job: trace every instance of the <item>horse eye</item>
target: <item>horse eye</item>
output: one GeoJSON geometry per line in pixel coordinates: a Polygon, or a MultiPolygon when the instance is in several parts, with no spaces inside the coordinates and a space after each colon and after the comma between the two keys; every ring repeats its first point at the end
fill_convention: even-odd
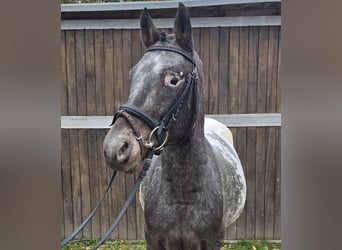
{"type": "Polygon", "coordinates": [[[170,82],[172,85],[176,85],[178,82],[179,81],[178,78],[174,78],[176,77],[172,78],[170,82]]]}

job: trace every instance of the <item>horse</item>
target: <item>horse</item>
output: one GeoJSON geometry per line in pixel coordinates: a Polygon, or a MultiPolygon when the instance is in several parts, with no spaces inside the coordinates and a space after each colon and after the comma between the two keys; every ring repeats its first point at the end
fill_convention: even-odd
{"type": "Polygon", "coordinates": [[[225,125],[213,119],[205,118],[203,107],[203,77],[202,62],[194,49],[191,24],[188,10],[183,4],[179,3],[172,34],[168,34],[156,28],[145,7],[140,16],[141,39],[147,50],[140,60],[128,73],[131,86],[127,103],[121,106],[119,111],[115,114],[112,125],[103,142],[103,149],[106,162],[113,169],[130,173],[141,170],[149,152],[154,149],[149,169],[140,186],[139,197],[145,219],[145,234],[148,250],[171,249],[220,249],[224,238],[225,229],[238,218],[244,207],[246,196],[246,182],[242,166],[234,147],[232,133],[225,125]]]}

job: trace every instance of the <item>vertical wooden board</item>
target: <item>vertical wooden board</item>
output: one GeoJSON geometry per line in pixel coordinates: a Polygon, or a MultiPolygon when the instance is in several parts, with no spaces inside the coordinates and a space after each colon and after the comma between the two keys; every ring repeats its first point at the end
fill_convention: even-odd
{"type": "Polygon", "coordinates": [[[266,128],[264,127],[257,127],[256,144],[256,195],[255,210],[256,208],[255,217],[255,235],[256,239],[264,239],[265,237],[265,192],[264,194],[265,186],[265,152],[266,144],[265,146],[266,128]]]}
{"type": "Polygon", "coordinates": [[[68,103],[67,99],[68,91],[67,80],[66,61],[66,36],[65,33],[67,32],[62,30],[61,33],[61,63],[60,67],[61,81],[61,115],[66,116],[64,115],[68,115],[68,107],[67,103],[68,103]]]}
{"type": "MultiPolygon", "coordinates": [[[[137,236],[137,230],[136,211],[136,201],[134,198],[133,200],[126,212],[127,216],[127,239],[130,240],[136,240],[137,236]]],[[[126,174],[125,177],[126,187],[126,191],[127,197],[130,192],[133,186],[135,181],[134,174],[126,174]]]]}
{"type": "Polygon", "coordinates": [[[209,90],[208,105],[209,103],[208,112],[211,114],[217,114],[218,112],[218,97],[217,99],[218,93],[218,72],[219,44],[219,31],[218,27],[212,27],[209,31],[210,38],[209,59],[209,90]]]}
{"type": "MultiPolygon", "coordinates": [[[[94,208],[100,197],[99,196],[99,181],[97,161],[97,151],[96,134],[96,130],[90,129],[88,131],[87,129],[88,137],[88,153],[89,175],[90,179],[89,177],[90,193],[90,199],[91,207],[94,208]]],[[[93,239],[97,239],[101,237],[100,226],[100,213],[97,212],[91,220],[92,236],[93,239]]]]}
{"type": "Polygon", "coordinates": [[[268,56],[268,60],[267,85],[267,95],[266,112],[272,113],[276,113],[277,97],[277,85],[278,63],[278,27],[274,26],[273,26],[269,28],[268,56]]]}
{"type": "Polygon", "coordinates": [[[204,77],[203,82],[204,102],[203,106],[204,110],[204,113],[208,113],[209,111],[209,61],[209,42],[208,44],[209,38],[209,28],[202,28],[201,30],[200,51],[200,57],[203,63],[203,73],[204,77]]]}
{"type": "Polygon", "coordinates": [[[275,127],[268,127],[266,137],[266,158],[265,181],[265,239],[273,239],[274,223],[274,215],[275,183],[275,146],[276,148],[275,139],[275,127]]]}
{"type": "Polygon", "coordinates": [[[278,43],[278,64],[277,81],[276,85],[277,91],[277,108],[276,112],[280,113],[281,111],[281,76],[281,50],[282,52],[281,45],[281,30],[279,26],[278,43]]]}
{"type": "Polygon", "coordinates": [[[115,111],[114,108],[114,76],[113,72],[114,64],[113,38],[112,30],[104,30],[104,90],[105,110],[105,114],[108,115],[113,115],[115,111]]]}
{"type": "Polygon", "coordinates": [[[219,49],[219,54],[218,59],[219,57],[218,86],[218,113],[221,114],[227,114],[229,110],[228,109],[228,99],[227,101],[228,93],[228,74],[229,70],[228,65],[229,43],[229,28],[227,27],[222,27],[224,28],[220,28],[219,49]]]}
{"type": "Polygon", "coordinates": [[[192,30],[193,36],[193,41],[194,49],[199,55],[200,51],[200,28],[193,28],[192,30]]]}
{"type": "Polygon", "coordinates": [[[247,99],[247,113],[256,113],[257,109],[257,92],[258,70],[258,36],[259,32],[258,31],[259,27],[251,27],[249,28],[248,47],[248,76],[247,99]]]}
{"type": "Polygon", "coordinates": [[[275,138],[276,142],[275,149],[275,193],[274,212],[274,233],[273,238],[279,240],[281,237],[281,128],[277,126],[275,133],[276,131],[275,138]]]}
{"type": "Polygon", "coordinates": [[[105,95],[104,88],[105,90],[104,81],[104,43],[103,30],[95,30],[95,80],[96,88],[95,86],[96,98],[96,115],[105,115],[105,95]]]}
{"type": "Polygon", "coordinates": [[[247,113],[247,105],[248,99],[247,101],[248,75],[248,41],[249,43],[248,35],[249,35],[248,31],[248,27],[240,27],[239,32],[239,49],[238,70],[238,77],[239,83],[238,81],[239,87],[238,89],[239,93],[238,99],[239,109],[239,113],[247,113]]]}
{"type": "MultiPolygon", "coordinates": [[[[125,174],[122,172],[118,172],[117,177],[117,190],[116,197],[118,211],[120,211],[123,205],[127,198],[126,191],[125,174]]],[[[123,240],[127,239],[127,214],[125,214],[122,218],[118,226],[118,238],[123,240]]]]}
{"type": "Polygon", "coordinates": [[[73,230],[73,212],[72,189],[72,185],[71,166],[70,157],[69,134],[69,130],[64,130],[64,128],[61,132],[61,171],[62,181],[63,203],[63,212],[64,236],[65,237],[70,234],[73,230]]]}
{"type": "Polygon", "coordinates": [[[141,47],[140,34],[140,30],[136,29],[132,30],[131,31],[131,37],[132,43],[131,47],[132,53],[132,66],[137,64],[141,58],[141,52],[142,48],[141,47]]]}
{"type": "MultiPolygon", "coordinates": [[[[99,180],[99,193],[101,197],[104,192],[109,181],[110,177],[108,177],[108,172],[103,153],[103,148],[102,146],[105,135],[104,132],[106,130],[96,130],[97,148],[97,161],[99,180]]],[[[109,219],[109,199],[106,197],[103,201],[102,205],[101,205],[99,213],[100,213],[101,229],[101,236],[102,236],[106,233],[110,226],[109,219]]]]}
{"type": "Polygon", "coordinates": [[[86,90],[85,69],[85,56],[84,31],[82,30],[77,30],[79,31],[75,31],[76,49],[76,70],[77,88],[76,86],[77,94],[77,115],[86,115],[87,113],[87,107],[86,90]]]}
{"type": "Polygon", "coordinates": [[[260,27],[259,30],[259,45],[258,54],[259,58],[258,65],[258,72],[257,93],[257,112],[265,113],[266,111],[266,102],[267,94],[266,89],[268,65],[268,39],[269,27],[260,27]]]}
{"type": "Polygon", "coordinates": [[[68,115],[76,115],[77,113],[77,103],[76,82],[76,75],[75,54],[75,32],[73,31],[66,31],[66,65],[67,73],[68,93],[67,97],[68,105],[68,115]]]}
{"type": "Polygon", "coordinates": [[[85,54],[86,76],[86,88],[87,110],[87,115],[96,115],[96,94],[95,73],[95,65],[94,44],[94,31],[92,30],[85,30],[85,54]]]}
{"type": "Polygon", "coordinates": [[[124,102],[126,102],[128,98],[130,90],[129,73],[130,68],[131,70],[132,64],[132,47],[131,30],[125,30],[127,29],[123,30],[122,36],[123,42],[122,40],[123,47],[122,54],[123,52],[122,58],[123,56],[123,74],[123,94],[123,98],[124,102]]]}
{"type": "Polygon", "coordinates": [[[233,113],[234,114],[239,113],[239,84],[238,86],[239,80],[239,73],[238,75],[239,67],[238,69],[239,63],[239,28],[235,27],[231,27],[230,30],[229,56],[229,75],[228,79],[229,85],[228,89],[229,107],[229,113],[233,113]]]}
{"type": "MultiPolygon", "coordinates": [[[[237,129],[237,143],[236,147],[241,163],[242,164],[244,173],[246,173],[247,169],[247,128],[243,127],[237,129]]],[[[246,209],[244,208],[242,212],[237,221],[237,239],[245,239],[246,237],[246,209]]]]}
{"type": "MultiPolygon", "coordinates": [[[[70,138],[70,156],[71,168],[72,186],[73,208],[73,218],[74,228],[78,227],[78,225],[80,225],[82,221],[82,215],[81,192],[80,169],[79,151],[78,138],[78,131],[76,130],[70,130],[69,134],[70,138]]],[[[83,236],[78,234],[77,239],[79,239],[83,236]]]]}
{"type": "Polygon", "coordinates": [[[245,174],[247,185],[247,192],[245,208],[246,210],[246,239],[255,239],[255,205],[256,199],[255,195],[256,187],[256,127],[247,127],[247,153],[246,166],[247,168],[245,174]]]}
{"type": "Polygon", "coordinates": [[[122,61],[123,61],[122,56],[123,58],[122,49],[123,51],[122,38],[122,30],[113,30],[114,51],[114,91],[115,95],[114,102],[115,110],[118,110],[119,106],[124,103],[123,97],[124,93],[123,86],[124,82],[123,82],[122,61]]]}
{"type": "MultiPolygon", "coordinates": [[[[79,137],[78,143],[80,159],[80,175],[81,193],[82,215],[82,221],[84,221],[91,211],[92,210],[91,203],[90,195],[89,178],[88,154],[88,135],[86,130],[82,129],[78,130],[78,139],[79,137]]],[[[91,239],[91,224],[89,223],[83,230],[83,238],[90,239],[91,239]]]]}
{"type": "MultiPolygon", "coordinates": [[[[118,173],[114,181],[113,182],[108,194],[109,198],[109,218],[110,224],[112,224],[117,216],[119,212],[118,204],[118,186],[118,173]]],[[[116,229],[112,232],[111,237],[113,239],[119,239],[118,228],[117,226],[116,229]]],[[[109,169],[110,167],[107,165],[106,167],[108,168],[110,176],[113,174],[113,170],[109,169]]]]}

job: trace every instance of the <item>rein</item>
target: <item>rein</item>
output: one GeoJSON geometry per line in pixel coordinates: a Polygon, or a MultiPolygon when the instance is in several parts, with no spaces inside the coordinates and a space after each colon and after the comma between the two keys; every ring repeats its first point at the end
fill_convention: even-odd
{"type": "MultiPolygon", "coordinates": [[[[107,240],[110,235],[117,226],[134,198],[137,191],[151,164],[154,155],[159,155],[165,146],[169,145],[167,142],[169,134],[168,130],[177,119],[180,110],[186,100],[190,97],[190,93],[192,93],[193,98],[193,111],[191,117],[191,122],[188,131],[192,130],[194,125],[197,113],[197,81],[196,64],[191,55],[190,55],[175,47],[157,45],[153,45],[147,49],[147,52],[159,50],[175,52],[181,55],[192,63],[193,67],[192,72],[187,75],[182,91],[180,91],[167,112],[158,122],[142,109],[134,105],[129,103],[121,105],[118,112],[114,115],[113,120],[110,126],[112,126],[119,117],[123,117],[132,128],[136,138],[138,141],[141,149],[141,153],[147,149],[145,162],[136,182],[131,191],[126,201],[120,211],[117,217],[108,231],[97,243],[91,250],[95,250],[107,240]],[[151,130],[151,132],[147,141],[143,140],[138,128],[135,124],[134,120],[132,116],[136,117],[146,124],[151,130]],[[155,133],[159,145],[155,146],[152,141],[152,138],[155,133]]],[[[92,211],[79,227],[61,242],[61,248],[71,241],[85,226],[91,219],[100,206],[112,183],[116,175],[117,171],[114,171],[104,193],[92,211]]],[[[186,134],[180,141],[185,140],[188,134],[187,132],[186,134]]]]}

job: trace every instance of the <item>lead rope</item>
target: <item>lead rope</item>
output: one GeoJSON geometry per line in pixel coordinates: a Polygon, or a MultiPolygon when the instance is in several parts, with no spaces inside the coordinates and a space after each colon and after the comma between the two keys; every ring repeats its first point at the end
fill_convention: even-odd
{"type": "Polygon", "coordinates": [[[108,238],[113,231],[118,225],[123,216],[127,210],[130,204],[134,198],[137,191],[138,190],[143,179],[145,177],[150,166],[152,161],[152,159],[155,153],[155,147],[152,147],[149,151],[147,159],[146,159],[143,167],[134,186],[131,191],[125,203],[121,209],[117,217],[110,228],[100,241],[98,241],[96,245],[91,250],[95,250],[103,244],[108,238]]]}
{"type": "Polygon", "coordinates": [[[98,202],[95,207],[85,220],[83,221],[79,227],[68,236],[61,242],[61,248],[62,248],[74,238],[85,226],[92,218],[100,206],[105,196],[109,190],[113,181],[115,178],[117,171],[114,171],[104,193],[101,198],[98,202]]]}

